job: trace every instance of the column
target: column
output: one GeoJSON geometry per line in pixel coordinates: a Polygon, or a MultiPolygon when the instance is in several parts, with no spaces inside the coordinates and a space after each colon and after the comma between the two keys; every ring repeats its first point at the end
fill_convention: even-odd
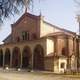
{"type": "Polygon", "coordinates": [[[3,51],[3,69],[5,65],[5,53],[3,51]]]}
{"type": "Polygon", "coordinates": [[[55,37],[54,42],[54,56],[57,56],[58,51],[57,46],[58,48],[58,39],[57,41],[58,37],[55,37]]]}
{"type": "Polygon", "coordinates": [[[69,54],[69,45],[68,36],[65,36],[65,41],[66,51],[66,55],[68,58],[69,54]]]}
{"type": "Polygon", "coordinates": [[[10,69],[12,66],[12,52],[11,50],[10,57],[10,69]]]}
{"type": "Polygon", "coordinates": [[[34,68],[34,52],[32,52],[32,71],[34,68]]]}
{"type": "Polygon", "coordinates": [[[22,62],[23,58],[22,60],[23,56],[22,58],[22,51],[21,53],[21,57],[20,68],[22,68],[22,62]]]}
{"type": "Polygon", "coordinates": [[[76,47],[77,59],[77,71],[79,71],[79,66],[80,68],[79,64],[80,66],[80,61],[79,50],[79,41],[80,40],[76,39],[76,47]]]}
{"type": "Polygon", "coordinates": [[[70,69],[70,62],[69,51],[69,38],[70,37],[66,36],[66,48],[67,48],[66,50],[67,54],[66,52],[67,56],[66,54],[67,58],[67,68],[70,69]]]}

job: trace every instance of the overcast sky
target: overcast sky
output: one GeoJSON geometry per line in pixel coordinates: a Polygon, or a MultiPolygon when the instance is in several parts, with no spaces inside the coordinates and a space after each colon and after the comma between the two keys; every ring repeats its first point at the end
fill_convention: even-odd
{"type": "MultiPolygon", "coordinates": [[[[39,4],[39,1],[37,0],[33,0],[37,2],[34,2],[34,5],[33,10],[28,11],[32,13],[32,14],[39,15],[41,13],[44,17],[45,20],[49,22],[62,28],[63,28],[76,32],[78,32],[78,25],[76,17],[76,13],[77,9],[76,11],[76,6],[73,0],[42,0],[39,4]]],[[[1,29],[0,32],[0,41],[1,43],[3,39],[7,37],[5,36],[7,36],[11,33],[11,29],[10,24],[16,21],[22,14],[18,15],[17,14],[14,18],[8,19],[4,22],[4,24],[1,29]]]]}

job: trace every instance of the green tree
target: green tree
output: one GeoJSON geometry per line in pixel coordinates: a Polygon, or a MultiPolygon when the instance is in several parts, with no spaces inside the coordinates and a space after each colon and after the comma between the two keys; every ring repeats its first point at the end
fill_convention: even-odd
{"type": "Polygon", "coordinates": [[[23,10],[23,7],[28,8],[31,4],[32,2],[33,4],[33,0],[0,0],[0,22],[3,22],[4,18],[10,17],[11,15],[15,15],[14,14],[19,12],[19,8],[22,8],[23,10]]]}

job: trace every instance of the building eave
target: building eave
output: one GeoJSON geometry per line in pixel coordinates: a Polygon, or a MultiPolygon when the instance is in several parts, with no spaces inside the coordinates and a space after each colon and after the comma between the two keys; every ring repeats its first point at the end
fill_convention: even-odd
{"type": "Polygon", "coordinates": [[[57,29],[61,30],[65,32],[72,33],[70,34],[76,35],[76,32],[72,32],[72,31],[62,28],[59,27],[48,22],[46,21],[42,21],[45,23],[51,26],[56,28],[57,29]]]}

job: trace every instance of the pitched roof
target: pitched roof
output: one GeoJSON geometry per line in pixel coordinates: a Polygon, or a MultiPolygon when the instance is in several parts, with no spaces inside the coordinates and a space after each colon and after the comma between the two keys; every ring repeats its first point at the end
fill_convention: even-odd
{"type": "Polygon", "coordinates": [[[55,28],[63,31],[66,32],[73,34],[77,34],[76,33],[66,29],[62,28],[61,28],[50,23],[46,21],[42,21],[45,23],[53,27],[55,27],[55,28]]]}
{"type": "Polygon", "coordinates": [[[31,14],[27,12],[26,12],[13,24],[11,25],[13,26],[17,25],[22,19],[26,17],[26,16],[34,19],[37,19],[41,16],[38,16],[31,14]]]}
{"type": "Polygon", "coordinates": [[[76,35],[65,33],[67,32],[56,32],[52,33],[45,35],[47,37],[56,36],[60,36],[67,35],[65,36],[75,37],[77,35],[75,34],[76,35]]]}
{"type": "MultiPolygon", "coordinates": [[[[22,19],[26,17],[26,16],[34,19],[39,19],[41,15],[37,16],[29,13],[27,12],[26,12],[13,24],[11,25],[14,26],[19,23],[22,19]]],[[[76,34],[76,33],[66,29],[62,28],[59,27],[48,22],[43,20],[43,22],[51,26],[56,28],[57,29],[67,32],[72,34],[76,34]]]]}
{"type": "Polygon", "coordinates": [[[3,40],[4,43],[7,39],[11,39],[11,34],[10,34],[3,40]]]}

